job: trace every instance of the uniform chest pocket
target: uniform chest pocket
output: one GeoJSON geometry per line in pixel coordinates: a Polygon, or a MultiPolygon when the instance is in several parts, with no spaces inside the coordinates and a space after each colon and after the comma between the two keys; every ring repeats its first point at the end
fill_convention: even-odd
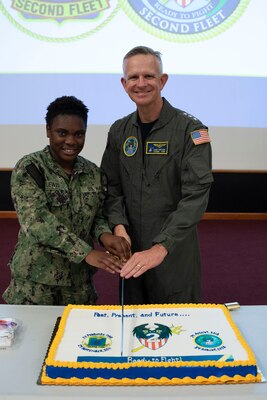
{"type": "Polygon", "coordinates": [[[59,189],[55,189],[53,190],[47,190],[46,193],[47,198],[50,208],[56,208],[64,206],[69,204],[70,202],[70,195],[68,191],[67,190],[59,189]]]}
{"type": "Polygon", "coordinates": [[[157,181],[161,177],[163,177],[163,179],[168,179],[170,178],[176,180],[179,178],[181,171],[181,154],[179,150],[178,150],[170,156],[164,159],[163,158],[157,163],[155,167],[154,177],[157,181]]]}
{"type": "Polygon", "coordinates": [[[104,199],[104,195],[101,190],[100,190],[97,188],[91,188],[91,189],[81,194],[81,199],[82,207],[84,207],[91,211],[97,211],[101,204],[103,199],[104,199]]]}

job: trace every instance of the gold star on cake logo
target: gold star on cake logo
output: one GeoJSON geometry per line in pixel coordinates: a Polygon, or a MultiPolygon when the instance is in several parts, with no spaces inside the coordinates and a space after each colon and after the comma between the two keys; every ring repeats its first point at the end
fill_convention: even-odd
{"type": "Polygon", "coordinates": [[[101,0],[40,0],[0,0],[0,9],[10,22],[23,32],[37,39],[52,42],[67,42],[85,38],[97,32],[108,24],[120,8],[117,1],[101,0]]]}
{"type": "Polygon", "coordinates": [[[101,352],[105,352],[111,349],[112,341],[112,336],[111,336],[107,334],[98,333],[100,334],[93,333],[95,334],[87,334],[83,336],[81,344],[78,346],[84,350],[98,353],[101,352]]]}

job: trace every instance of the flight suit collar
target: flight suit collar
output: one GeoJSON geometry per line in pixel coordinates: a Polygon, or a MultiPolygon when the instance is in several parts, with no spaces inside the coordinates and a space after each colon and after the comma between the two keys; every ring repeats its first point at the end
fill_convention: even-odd
{"type": "MultiPolygon", "coordinates": [[[[153,128],[152,129],[160,128],[167,124],[170,120],[173,114],[174,115],[175,114],[175,110],[173,106],[163,97],[163,106],[160,115],[153,128]]],[[[138,110],[137,110],[133,113],[132,118],[132,123],[137,126],[139,126],[138,119],[138,110]]]]}

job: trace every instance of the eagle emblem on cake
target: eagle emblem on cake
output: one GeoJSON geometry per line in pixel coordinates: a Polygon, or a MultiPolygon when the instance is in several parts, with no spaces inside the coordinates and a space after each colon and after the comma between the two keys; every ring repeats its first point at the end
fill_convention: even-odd
{"type": "Polygon", "coordinates": [[[168,326],[161,324],[156,323],[152,324],[147,323],[138,326],[133,329],[133,335],[137,337],[142,346],[147,348],[151,350],[156,350],[160,348],[166,344],[169,338],[172,334],[172,330],[168,326]]]}

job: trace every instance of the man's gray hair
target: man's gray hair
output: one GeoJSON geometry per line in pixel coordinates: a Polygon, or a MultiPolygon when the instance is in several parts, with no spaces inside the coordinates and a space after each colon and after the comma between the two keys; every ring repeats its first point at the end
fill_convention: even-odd
{"type": "Polygon", "coordinates": [[[160,72],[162,75],[163,71],[163,66],[161,57],[161,53],[158,51],[156,51],[151,48],[144,46],[136,46],[128,52],[127,53],[124,57],[123,60],[123,72],[125,72],[125,68],[124,68],[126,60],[136,55],[150,55],[154,56],[157,60],[160,68],[160,72]]]}

